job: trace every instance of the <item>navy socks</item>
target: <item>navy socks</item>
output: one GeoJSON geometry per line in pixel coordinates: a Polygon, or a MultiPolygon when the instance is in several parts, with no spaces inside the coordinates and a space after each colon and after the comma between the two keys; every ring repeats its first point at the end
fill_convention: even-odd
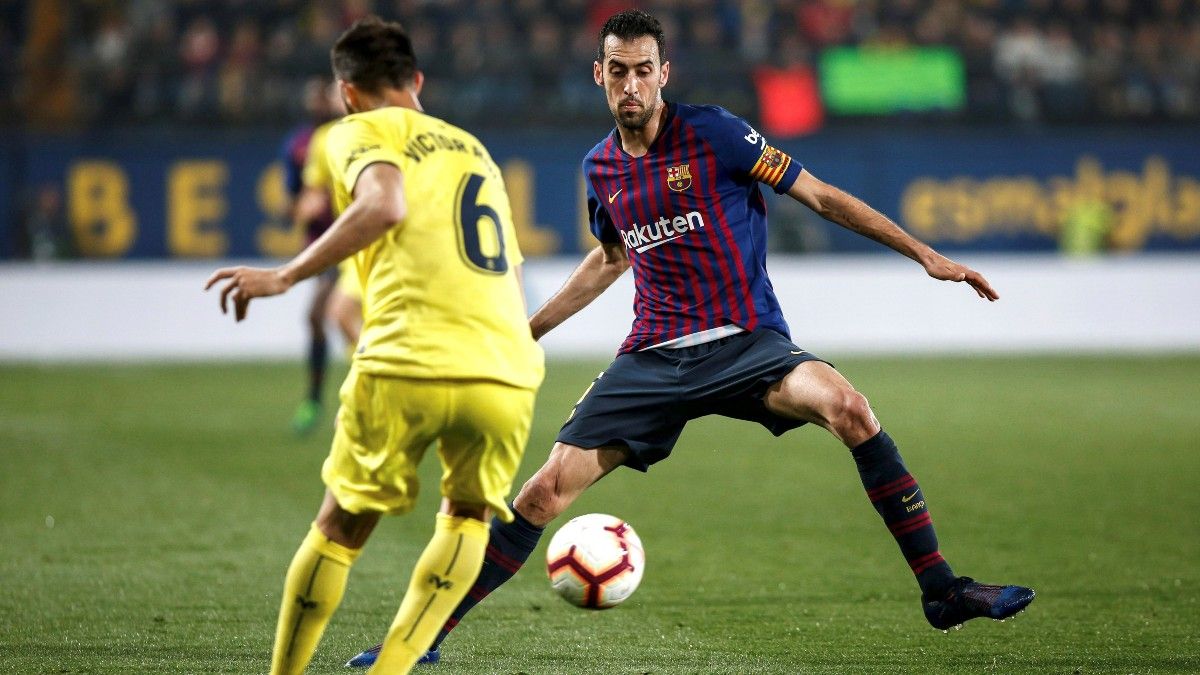
{"type": "Polygon", "coordinates": [[[953,572],[940,553],[938,543],[926,502],[918,484],[906,468],[892,439],[883,430],[851,451],[868,497],[895,539],[926,597],[941,598],[955,578],[953,572]]]}
{"type": "Polygon", "coordinates": [[[309,400],[319,404],[322,399],[323,382],[327,360],[327,342],[323,335],[319,337],[314,336],[310,341],[309,356],[308,362],[310,379],[309,400]]]}

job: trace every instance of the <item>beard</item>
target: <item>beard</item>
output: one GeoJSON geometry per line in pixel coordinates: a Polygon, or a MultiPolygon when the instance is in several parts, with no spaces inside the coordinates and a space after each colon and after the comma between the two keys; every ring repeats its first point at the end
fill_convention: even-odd
{"type": "Polygon", "coordinates": [[[654,101],[652,104],[645,106],[640,110],[622,110],[619,105],[613,114],[616,121],[620,126],[628,130],[638,130],[644,128],[653,117],[657,110],[657,101],[654,101]]]}

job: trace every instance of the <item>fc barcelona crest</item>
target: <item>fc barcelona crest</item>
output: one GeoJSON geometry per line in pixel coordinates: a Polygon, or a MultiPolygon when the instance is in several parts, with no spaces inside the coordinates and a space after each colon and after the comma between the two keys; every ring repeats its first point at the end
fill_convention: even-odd
{"type": "Polygon", "coordinates": [[[669,167],[667,168],[667,185],[672,191],[680,192],[688,189],[692,183],[692,178],[689,164],[685,164],[669,167]]]}
{"type": "Polygon", "coordinates": [[[772,147],[768,146],[761,158],[765,168],[771,170],[777,169],[783,162],[784,156],[781,151],[772,147]]]}

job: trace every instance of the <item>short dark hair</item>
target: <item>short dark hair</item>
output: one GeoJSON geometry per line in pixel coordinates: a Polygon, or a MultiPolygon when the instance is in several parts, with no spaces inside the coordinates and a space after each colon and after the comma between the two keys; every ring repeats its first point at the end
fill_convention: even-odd
{"type": "Polygon", "coordinates": [[[369,92],[376,93],[385,88],[402,89],[413,82],[417,69],[417,64],[410,39],[401,24],[394,22],[386,22],[375,16],[369,16],[357,21],[338,38],[331,51],[331,59],[334,76],[369,92]]]}
{"type": "Polygon", "coordinates": [[[662,26],[658,19],[640,10],[631,9],[620,12],[611,16],[602,27],[599,34],[599,43],[597,51],[597,61],[603,63],[605,57],[604,48],[604,43],[607,36],[612,35],[622,40],[631,40],[648,35],[653,36],[657,44],[660,64],[666,60],[665,43],[665,38],[662,26]]]}

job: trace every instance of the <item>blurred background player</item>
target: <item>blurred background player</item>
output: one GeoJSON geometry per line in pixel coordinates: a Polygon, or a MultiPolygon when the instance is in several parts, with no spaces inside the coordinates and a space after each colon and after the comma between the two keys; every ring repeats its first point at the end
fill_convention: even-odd
{"type": "MultiPolygon", "coordinates": [[[[315,241],[333,222],[331,195],[332,184],[324,144],[330,126],[344,111],[335,86],[326,78],[314,77],[305,83],[305,108],[311,119],[295,129],[283,143],[286,191],[291,200],[289,212],[294,226],[304,230],[306,245],[315,241]]],[[[340,266],[330,269],[318,276],[307,316],[309,334],[307,395],[294,412],[291,424],[294,431],[302,435],[310,432],[319,421],[328,356],[328,343],[325,327],[326,317],[333,319],[351,349],[356,344],[361,324],[361,308],[357,279],[352,277],[342,284],[337,283],[345,268],[340,266]]]]}
{"type": "Polygon", "coordinates": [[[488,540],[488,521],[493,513],[504,522],[513,520],[506,502],[531,426],[534,400],[543,375],[543,353],[530,334],[520,276],[521,257],[501,172],[481,143],[469,133],[423,113],[417,97],[424,81],[403,27],[371,17],[355,23],[334,45],[332,59],[341,94],[351,114],[330,129],[326,146],[339,216],[326,232],[286,265],[272,269],[240,267],[217,269],[205,287],[227,280],[219,293],[222,312],[231,300],[237,321],[245,318],[251,298],[277,295],[351,255],[360,280],[365,278],[363,335],[344,386],[332,448],[321,473],[328,490],[316,519],[293,559],[286,576],[272,658],[271,673],[303,672],[344,592],[349,570],[382,514],[410,512],[417,498],[417,466],[431,441],[437,443],[442,466],[442,502],[433,537],[418,560],[403,601],[380,652],[376,671],[406,673],[425,653],[440,628],[477,578],[488,540]],[[410,309],[421,316],[421,322],[408,321],[410,309]]]}
{"type": "Polygon", "coordinates": [[[334,322],[344,338],[348,353],[351,357],[360,337],[363,321],[362,282],[351,260],[345,260],[339,263],[337,281],[328,299],[326,310],[326,317],[334,322]]]}

